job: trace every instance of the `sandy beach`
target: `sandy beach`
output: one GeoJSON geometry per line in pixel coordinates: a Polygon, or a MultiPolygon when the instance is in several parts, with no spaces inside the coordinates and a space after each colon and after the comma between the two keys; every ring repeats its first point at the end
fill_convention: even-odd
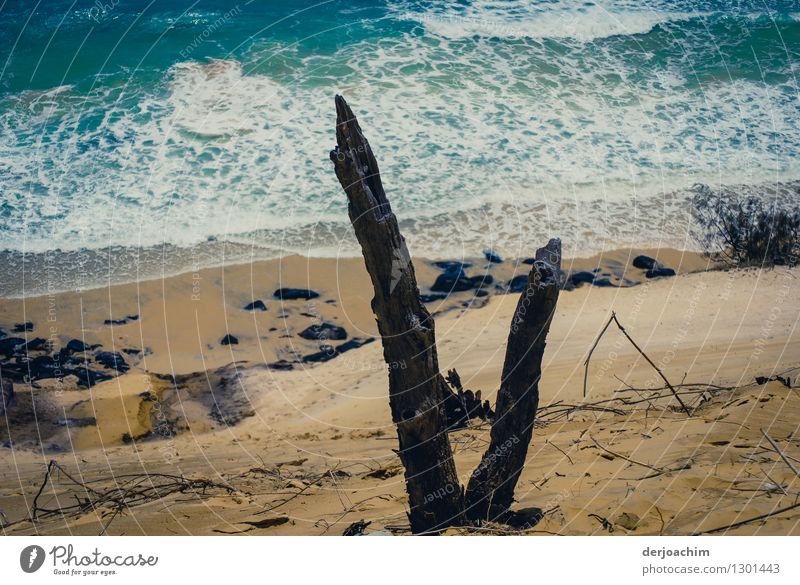
{"type": "MultiPolygon", "coordinates": [[[[87,347],[59,354],[103,375],[88,387],[75,375],[15,381],[16,403],[6,411],[0,431],[0,508],[9,534],[340,534],[355,521],[369,522],[364,533],[408,533],[405,487],[387,398],[387,370],[370,305],[372,289],[361,258],[319,259],[296,257],[209,269],[158,280],[0,302],[0,323],[6,339],[16,335],[30,345],[29,359],[56,354],[75,338],[87,347]],[[153,489],[123,511],[110,505],[61,513],[47,513],[93,490],[153,489]],[[280,301],[273,292],[286,287],[314,290],[319,297],[280,301]],[[299,334],[326,324],[338,327],[328,339],[307,339],[299,334]],[[98,362],[101,351],[116,354],[125,362],[98,362]],[[61,467],[52,471],[33,506],[51,459],[61,467]],[[27,322],[30,330],[14,334],[13,326],[27,322]],[[260,299],[266,310],[243,308],[260,299]],[[39,521],[26,521],[35,506],[39,521]],[[230,334],[238,343],[221,343],[230,334]]],[[[562,291],[548,340],[535,433],[516,492],[515,509],[541,509],[541,521],[522,532],[534,534],[690,534],[712,530],[794,504],[791,487],[798,477],[764,437],[764,430],[797,465],[800,404],[795,378],[800,367],[798,269],[714,271],[702,255],[674,250],[625,250],[564,262],[568,274],[597,270],[594,283],[562,291]],[[609,330],[593,353],[583,397],[584,360],[612,311],[692,408],[687,417],[656,372],[617,330],[609,330]],[[630,263],[638,254],[649,254],[676,271],[678,276],[648,279],[630,263]],[[788,375],[791,388],[777,380],[755,380],[788,375]]],[[[426,303],[435,318],[441,371],[456,368],[464,384],[494,403],[511,319],[519,294],[505,292],[512,278],[531,269],[519,259],[493,264],[473,257],[468,274],[491,274],[493,283],[426,303]]],[[[476,420],[468,428],[450,432],[459,475],[466,480],[486,446],[489,425],[476,420]]],[[[732,534],[799,534],[800,511],[794,510],[723,531],[732,534]]],[[[428,259],[413,258],[422,295],[443,271],[428,259]]],[[[6,358],[2,372],[25,371],[31,361],[6,358]]]]}

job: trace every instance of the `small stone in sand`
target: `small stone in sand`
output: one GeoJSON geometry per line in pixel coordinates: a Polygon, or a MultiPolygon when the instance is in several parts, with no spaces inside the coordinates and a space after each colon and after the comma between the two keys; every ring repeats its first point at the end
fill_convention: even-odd
{"type": "Polygon", "coordinates": [[[85,352],[94,348],[80,340],[76,339],[72,339],[66,344],[66,349],[73,353],[85,352]]]}
{"type": "Polygon", "coordinates": [[[347,331],[342,327],[328,323],[321,323],[312,325],[300,332],[299,336],[305,339],[314,340],[342,340],[347,338],[347,331]]]}
{"type": "Polygon", "coordinates": [[[664,267],[658,267],[648,270],[645,274],[646,278],[667,277],[671,277],[676,275],[676,273],[673,269],[664,267]]]}
{"type": "Polygon", "coordinates": [[[633,259],[632,263],[634,267],[641,269],[649,270],[660,266],[657,260],[651,257],[644,255],[639,255],[633,259]]]}
{"type": "Polygon", "coordinates": [[[274,297],[281,300],[296,300],[300,299],[309,300],[320,296],[318,292],[309,289],[287,288],[281,288],[276,290],[273,294],[274,297]]]}
{"type": "Polygon", "coordinates": [[[493,263],[503,263],[503,258],[496,253],[490,249],[484,249],[483,253],[488,262],[493,263]]]}
{"type": "Polygon", "coordinates": [[[139,314],[135,315],[127,315],[126,317],[119,319],[108,319],[104,320],[104,325],[111,326],[118,326],[125,325],[133,321],[137,321],[139,318],[139,314]]]}
{"type": "Polygon", "coordinates": [[[266,311],[268,310],[266,304],[261,300],[256,300],[244,306],[244,310],[251,311],[257,310],[266,311]]]}
{"type": "Polygon", "coordinates": [[[101,351],[96,354],[95,361],[110,369],[113,369],[121,373],[127,372],[130,368],[119,353],[113,352],[101,351]]]}

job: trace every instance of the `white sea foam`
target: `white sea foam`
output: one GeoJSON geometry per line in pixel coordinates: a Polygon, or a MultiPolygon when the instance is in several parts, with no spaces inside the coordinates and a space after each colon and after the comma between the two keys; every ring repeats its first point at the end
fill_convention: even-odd
{"type": "Polygon", "coordinates": [[[743,81],[710,81],[701,86],[681,68],[651,64],[645,52],[635,67],[604,49],[579,57],[569,49],[554,53],[536,43],[510,48],[495,42],[408,35],[386,43],[357,43],[336,54],[307,57],[282,74],[247,73],[275,56],[271,53],[256,54],[245,64],[232,60],[178,63],[160,87],[112,86],[86,97],[67,87],[49,92],[16,96],[0,113],[0,197],[4,218],[0,248],[34,251],[122,246],[192,245],[216,238],[306,253],[358,253],[348,228],[345,201],[326,154],[335,141],[332,96],[341,90],[355,109],[378,156],[389,196],[415,253],[479,251],[488,244],[513,254],[550,234],[571,233],[584,248],[661,238],[653,216],[668,219],[680,206],[663,204],[664,195],[697,182],[722,183],[784,181],[800,176],[795,154],[800,146],[799,108],[794,87],[743,81]],[[649,216],[637,223],[623,210],[646,204],[649,216]]]}
{"type": "Polygon", "coordinates": [[[422,23],[428,32],[450,39],[481,37],[552,39],[573,39],[584,42],[620,35],[631,35],[647,33],[658,25],[687,19],[700,14],[693,12],[668,10],[641,3],[617,0],[611,1],[586,2],[582,0],[567,0],[555,3],[536,4],[525,0],[513,0],[506,2],[487,0],[478,0],[465,5],[458,3],[447,3],[421,11],[406,11],[401,13],[401,18],[422,23]]]}

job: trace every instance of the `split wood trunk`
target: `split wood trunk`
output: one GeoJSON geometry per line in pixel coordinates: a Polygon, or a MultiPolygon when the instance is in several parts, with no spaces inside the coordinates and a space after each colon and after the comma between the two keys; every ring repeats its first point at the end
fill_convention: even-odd
{"type": "Polygon", "coordinates": [[[545,247],[537,250],[526,288],[519,299],[511,324],[494,421],[491,429],[490,444],[479,465],[473,473],[466,492],[466,517],[475,520],[500,520],[512,505],[514,489],[525,463],[539,400],[538,385],[542,374],[541,366],[546,344],[546,339],[555,309],[561,285],[561,241],[552,238],[545,247]]]}
{"type": "Polygon", "coordinates": [[[410,507],[409,518],[413,533],[434,531],[461,522],[463,506],[462,489],[457,476],[444,413],[444,381],[439,371],[433,319],[421,301],[410,255],[382,186],[377,162],[356,118],[343,98],[337,95],[337,147],[330,154],[338,178],[349,200],[349,213],[374,289],[372,305],[383,344],[384,358],[389,367],[389,390],[392,418],[396,424],[410,507]]]}
{"type": "Polygon", "coordinates": [[[513,318],[489,448],[470,480],[466,495],[458,479],[447,432],[445,399],[453,395],[439,370],[433,319],[421,301],[410,255],[382,186],[378,164],[357,120],[343,98],[336,96],[337,146],[330,154],[338,178],[348,198],[348,210],[374,289],[372,305],[383,342],[384,358],[389,367],[389,398],[393,421],[396,425],[410,506],[409,519],[413,533],[435,533],[449,526],[471,521],[502,518],[512,504],[514,489],[525,462],[538,403],[538,387],[546,339],[560,289],[561,242],[555,238],[539,251],[513,318]]]}

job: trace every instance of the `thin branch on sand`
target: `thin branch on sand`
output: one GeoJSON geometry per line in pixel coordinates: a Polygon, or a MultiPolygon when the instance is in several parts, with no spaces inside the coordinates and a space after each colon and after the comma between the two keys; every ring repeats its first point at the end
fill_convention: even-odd
{"type": "Polygon", "coordinates": [[[604,446],[591,435],[590,434],[590,439],[594,442],[597,447],[612,455],[632,463],[652,470],[655,473],[639,478],[639,480],[650,479],[669,473],[689,469],[692,461],[688,460],[682,464],[675,467],[658,467],[638,461],[614,451],[604,446]]]}
{"type": "Polygon", "coordinates": [[[795,474],[796,476],[800,477],[800,472],[794,464],[790,461],[788,457],[780,448],[767,432],[761,429],[763,435],[785,463],[795,474]]]}
{"type": "Polygon", "coordinates": [[[591,435],[590,434],[590,439],[594,442],[597,447],[601,449],[614,456],[627,461],[631,463],[650,469],[657,472],[665,472],[664,468],[655,467],[649,464],[638,461],[614,451],[604,446],[591,435]]]}
{"type": "Polygon", "coordinates": [[[687,416],[691,416],[691,412],[681,398],[679,394],[660,369],[630,336],[624,327],[617,318],[615,312],[613,312],[593,344],[584,363],[584,367],[585,371],[583,389],[585,398],[587,394],[588,370],[590,361],[593,353],[599,342],[612,322],[615,323],[618,328],[633,346],[642,356],[656,371],[665,383],[679,403],[682,409],[687,416]]]}
{"type": "Polygon", "coordinates": [[[779,514],[800,508],[800,503],[796,503],[779,509],[774,510],[771,512],[719,527],[713,529],[696,532],[691,535],[695,536],[723,532],[749,523],[766,519],[779,514]]]}
{"type": "MultiPolygon", "coordinates": [[[[100,535],[106,533],[112,521],[123,511],[132,507],[159,500],[174,494],[191,493],[197,496],[205,496],[207,490],[222,490],[230,494],[236,493],[236,489],[229,485],[219,483],[203,478],[192,479],[176,475],[159,473],[127,474],[114,476],[114,486],[108,489],[91,487],[90,483],[98,484],[102,480],[82,481],[75,478],[53,459],[48,464],[43,480],[33,500],[29,513],[29,517],[11,524],[27,521],[33,523],[52,517],[76,517],[94,511],[103,514],[102,508],[109,510],[112,517],[103,525],[100,535]],[[84,495],[71,493],[76,503],[63,505],[59,501],[59,495],[54,493],[56,507],[45,507],[40,501],[49,485],[55,492],[55,486],[53,482],[55,471],[67,479],[70,486],[79,489],[84,495]]],[[[3,528],[12,525],[7,523],[3,528]]],[[[68,497],[67,493],[61,497],[68,497]]]]}

